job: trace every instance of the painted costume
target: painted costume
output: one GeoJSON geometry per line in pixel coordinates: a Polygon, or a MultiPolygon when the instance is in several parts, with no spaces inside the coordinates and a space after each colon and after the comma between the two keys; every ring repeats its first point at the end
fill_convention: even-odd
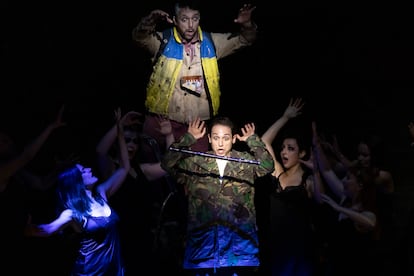
{"type": "MultiPolygon", "coordinates": [[[[175,27],[162,31],[155,31],[155,25],[146,26],[144,17],[137,26],[133,29],[132,36],[133,41],[140,47],[144,49],[153,57],[153,69],[147,87],[145,102],[145,106],[147,113],[143,127],[143,132],[155,138],[161,148],[165,149],[165,138],[156,130],[158,126],[157,115],[167,116],[173,122],[173,132],[175,139],[179,139],[187,130],[188,122],[198,118],[204,121],[209,120],[219,113],[221,92],[220,85],[220,76],[218,60],[235,53],[239,50],[250,45],[255,41],[257,33],[256,26],[249,28],[241,28],[240,33],[212,33],[203,31],[198,26],[198,40],[194,42],[184,43],[181,39],[175,27]]],[[[208,151],[208,138],[202,138],[193,146],[193,150],[208,151]]]]}
{"type": "Polygon", "coordinates": [[[155,26],[145,26],[142,21],[133,29],[132,37],[137,45],[147,50],[155,59],[152,73],[148,82],[145,106],[149,112],[157,114],[166,115],[171,119],[181,123],[185,123],[194,118],[199,117],[203,120],[207,120],[217,114],[220,106],[220,76],[217,61],[222,58],[232,54],[244,47],[251,45],[256,38],[256,28],[242,28],[240,34],[224,33],[206,33],[198,26],[198,34],[199,40],[193,43],[183,43],[175,27],[159,32],[154,31],[155,26]],[[195,111],[194,106],[199,106],[195,111]]]}
{"type": "MultiPolygon", "coordinates": [[[[274,167],[273,159],[266,149],[264,144],[256,134],[248,138],[246,142],[252,153],[232,150],[231,157],[238,159],[259,160],[260,164],[252,164],[225,160],[197,155],[193,156],[179,152],[170,151],[166,153],[161,163],[162,167],[175,177],[178,183],[183,184],[188,198],[188,210],[186,245],[183,264],[184,269],[244,267],[256,267],[260,266],[256,216],[254,201],[254,183],[256,178],[272,172],[274,167]],[[220,174],[219,165],[222,161],[226,162],[224,169],[220,174]]],[[[191,134],[187,133],[177,142],[171,145],[176,148],[188,147],[195,143],[195,139],[191,134]]]]}

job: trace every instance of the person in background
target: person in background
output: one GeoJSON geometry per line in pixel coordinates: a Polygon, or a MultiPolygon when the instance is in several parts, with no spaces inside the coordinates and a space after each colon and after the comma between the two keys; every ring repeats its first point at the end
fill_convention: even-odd
{"type": "Polygon", "coordinates": [[[386,145],[381,136],[371,133],[361,135],[355,147],[355,154],[352,158],[348,158],[340,149],[338,141],[334,138],[334,143],[330,144],[325,141],[324,145],[331,149],[336,156],[342,166],[346,168],[358,167],[360,170],[364,170],[366,174],[373,176],[373,183],[375,187],[377,211],[376,216],[378,230],[377,244],[378,256],[382,257],[381,264],[384,264],[384,269],[392,269],[390,261],[394,257],[393,254],[395,243],[395,223],[394,218],[395,212],[394,208],[395,186],[393,175],[391,171],[386,165],[386,145]]]}
{"type": "Polygon", "coordinates": [[[179,151],[171,150],[165,154],[161,163],[162,167],[175,177],[178,183],[184,185],[184,189],[188,198],[187,227],[183,265],[185,275],[198,276],[216,275],[225,276],[241,275],[246,276],[257,275],[260,263],[258,239],[254,201],[254,183],[256,178],[272,172],[274,166],[272,157],[259,137],[255,132],[255,125],[251,123],[245,124],[241,131],[241,135],[237,133],[233,123],[228,117],[215,117],[211,122],[208,135],[211,151],[207,151],[208,156],[184,153],[179,149],[188,149],[207,132],[205,122],[198,118],[191,122],[188,127],[188,132],[181,137],[179,141],[173,143],[171,147],[179,151]],[[247,143],[249,151],[243,152],[234,150],[233,145],[237,140],[247,143]]]}
{"type": "Polygon", "coordinates": [[[335,222],[329,232],[327,256],[328,260],[324,275],[340,276],[343,275],[366,275],[374,272],[377,275],[383,272],[379,268],[382,264],[377,254],[375,245],[379,229],[378,224],[376,193],[375,174],[357,164],[347,167],[345,178],[339,179],[327,158],[324,149],[321,145],[315,122],[313,122],[313,145],[315,162],[313,168],[315,181],[319,183],[325,182],[331,195],[321,192],[320,196],[323,202],[328,204],[334,212],[335,222]]]}
{"type": "MultiPolygon", "coordinates": [[[[140,147],[145,140],[142,136],[140,129],[141,121],[140,123],[141,113],[134,111],[130,111],[121,117],[121,125],[123,129],[126,144],[131,167],[125,180],[119,190],[109,200],[110,204],[120,217],[119,228],[121,243],[121,248],[126,268],[126,275],[137,275],[142,273],[143,269],[149,266],[154,267],[158,269],[156,257],[153,253],[153,249],[155,238],[154,231],[159,216],[155,216],[156,211],[154,205],[158,202],[159,190],[154,187],[160,182],[154,182],[168,176],[166,171],[162,169],[159,162],[145,163],[141,161],[139,153],[140,147]],[[138,258],[135,251],[137,248],[146,253],[138,258]],[[136,223],[139,218],[139,224],[136,223]]],[[[119,149],[116,142],[117,134],[117,123],[115,123],[101,138],[96,147],[98,170],[103,179],[107,179],[112,174],[116,171],[119,166],[121,157],[119,149]]],[[[172,135],[171,125],[169,120],[159,117],[157,129],[160,133],[166,136],[168,146],[172,143],[174,138],[172,135]]]]}
{"type": "Polygon", "coordinates": [[[265,183],[259,183],[268,187],[267,194],[268,198],[262,200],[268,200],[268,211],[261,207],[265,214],[269,216],[268,221],[264,220],[262,227],[270,227],[263,234],[267,243],[262,252],[263,262],[263,270],[265,275],[280,276],[288,275],[293,276],[317,275],[318,261],[318,245],[316,216],[321,200],[316,191],[324,188],[320,185],[314,184],[312,172],[307,165],[310,154],[310,143],[307,143],[306,135],[298,125],[291,125],[287,129],[287,124],[302,113],[304,103],[301,98],[292,98],[282,116],[271,125],[261,137],[274,160],[274,170],[271,174],[266,176],[265,183]],[[273,147],[274,141],[278,135],[281,140],[281,145],[277,156],[273,147]]]}
{"type": "MultiPolygon", "coordinates": [[[[197,118],[207,122],[219,112],[221,92],[218,60],[235,53],[242,48],[252,45],[256,39],[257,31],[257,26],[252,20],[251,16],[256,7],[247,3],[241,7],[234,22],[240,25],[240,31],[236,33],[225,33],[205,32],[200,25],[202,15],[200,5],[202,1],[192,0],[185,0],[175,3],[173,16],[160,9],[152,10],[147,16],[142,18],[132,32],[132,39],[138,46],[147,50],[153,58],[153,70],[147,85],[145,107],[147,111],[143,127],[143,132],[155,138],[161,148],[165,148],[165,138],[154,130],[157,123],[157,115],[166,116],[171,122],[175,139],[180,138],[187,130],[189,122],[197,118]],[[162,23],[173,24],[173,26],[161,31],[156,30],[157,25],[162,23]]],[[[208,144],[207,137],[201,137],[192,147],[194,151],[208,151],[208,144]]]]}
{"type": "Polygon", "coordinates": [[[0,219],[5,223],[0,232],[0,239],[2,246],[3,258],[0,270],[0,274],[4,275],[11,274],[24,274],[24,270],[19,273],[19,269],[27,268],[23,265],[16,265],[16,263],[29,262],[35,256],[25,255],[28,250],[28,246],[23,233],[27,222],[31,215],[31,209],[30,202],[33,193],[44,192],[54,186],[57,173],[55,170],[44,177],[36,174],[27,167],[33,161],[52,134],[58,129],[66,125],[62,118],[65,106],[61,106],[56,116],[43,130],[40,134],[24,146],[24,148],[19,148],[19,146],[8,132],[0,132],[0,219]]]}
{"type": "Polygon", "coordinates": [[[414,121],[412,121],[408,123],[408,132],[410,137],[412,141],[411,140],[410,146],[412,146],[413,148],[414,144],[414,121]]]}
{"type": "Polygon", "coordinates": [[[79,249],[70,275],[95,275],[122,276],[126,274],[121,253],[119,235],[117,226],[119,218],[114,209],[109,206],[108,200],[121,186],[129,172],[130,166],[123,130],[120,122],[121,110],[117,108],[115,115],[117,122],[117,136],[120,155],[119,166],[108,179],[100,183],[97,177],[92,173],[92,169],[79,163],[71,166],[59,174],[56,190],[58,196],[59,212],[57,219],[45,224],[28,224],[25,230],[26,236],[41,237],[47,237],[60,233],[65,229],[69,228],[79,235],[79,249]]]}

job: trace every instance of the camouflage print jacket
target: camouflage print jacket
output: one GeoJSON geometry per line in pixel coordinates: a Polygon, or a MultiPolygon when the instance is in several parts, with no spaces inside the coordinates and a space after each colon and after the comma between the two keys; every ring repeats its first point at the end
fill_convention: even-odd
{"type": "MultiPolygon", "coordinates": [[[[257,160],[259,164],[247,162],[228,161],[225,168],[223,177],[220,176],[216,158],[176,151],[170,151],[165,154],[161,164],[179,183],[184,185],[188,198],[188,219],[186,245],[184,261],[184,268],[214,268],[233,266],[259,266],[258,251],[258,242],[256,220],[256,213],[254,203],[254,184],[256,178],[272,172],[274,167],[274,161],[259,137],[255,134],[248,138],[246,142],[251,152],[231,151],[231,156],[237,160],[257,160]]],[[[187,133],[177,142],[171,145],[175,148],[188,148],[197,141],[191,134],[187,133]]]]}

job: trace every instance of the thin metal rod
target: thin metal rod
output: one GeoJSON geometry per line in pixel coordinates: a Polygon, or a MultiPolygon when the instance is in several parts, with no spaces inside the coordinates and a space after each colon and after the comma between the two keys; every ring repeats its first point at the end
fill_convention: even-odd
{"type": "Polygon", "coordinates": [[[179,148],[169,147],[170,152],[171,151],[175,151],[185,153],[202,156],[226,160],[229,161],[239,162],[260,165],[260,161],[244,159],[242,158],[236,158],[232,157],[222,156],[217,155],[208,153],[195,151],[179,148]]]}

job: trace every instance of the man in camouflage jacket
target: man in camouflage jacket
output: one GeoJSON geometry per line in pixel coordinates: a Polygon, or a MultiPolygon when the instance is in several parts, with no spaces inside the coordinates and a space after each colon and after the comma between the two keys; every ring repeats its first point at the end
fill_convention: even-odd
{"type": "Polygon", "coordinates": [[[191,151],[191,145],[207,133],[205,125],[199,118],[189,124],[188,132],[181,137],[179,141],[172,144],[169,152],[165,154],[161,164],[178,182],[183,185],[188,199],[187,230],[183,268],[194,275],[206,275],[219,269],[230,272],[229,274],[251,271],[253,275],[260,265],[255,206],[254,205],[254,187],[255,179],[272,172],[274,167],[274,160],[255,131],[254,123],[246,124],[241,130],[243,134],[235,134],[233,123],[227,117],[216,117],[211,123],[208,138],[212,150],[206,153],[191,151]],[[233,145],[237,140],[245,142],[251,151],[245,152],[234,150],[233,145]]]}

